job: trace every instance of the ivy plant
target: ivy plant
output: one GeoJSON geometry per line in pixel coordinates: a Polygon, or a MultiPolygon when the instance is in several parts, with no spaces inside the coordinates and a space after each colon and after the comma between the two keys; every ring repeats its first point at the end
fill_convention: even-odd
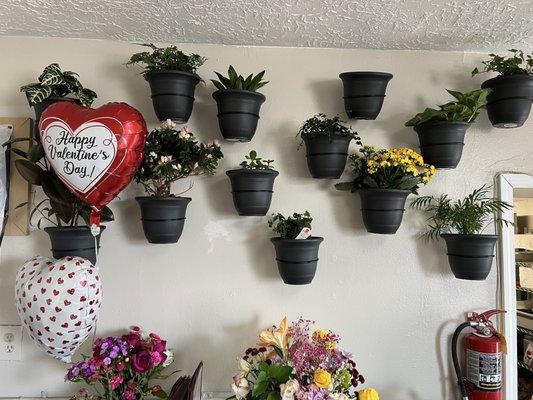
{"type": "Polygon", "coordinates": [[[489,188],[484,185],[474,191],[463,199],[452,201],[445,193],[438,197],[432,196],[423,196],[416,199],[411,203],[411,207],[424,210],[431,214],[428,220],[428,230],[422,235],[428,240],[437,238],[441,235],[447,233],[456,233],[466,235],[471,235],[480,234],[486,227],[491,222],[503,223],[507,224],[511,222],[494,217],[494,214],[512,208],[509,203],[493,198],[489,194],[489,188]]]}
{"type": "Polygon", "coordinates": [[[30,106],[40,103],[51,97],[64,97],[69,94],[72,94],[79,99],[83,105],[90,106],[97,96],[95,92],[88,88],[84,88],[78,79],[78,74],[71,71],[62,71],[60,67],[57,63],[52,63],[46,67],[38,78],[38,82],[25,85],[20,88],[20,91],[26,94],[30,106]]]}
{"type": "Polygon", "coordinates": [[[260,157],[258,157],[256,150],[251,150],[249,155],[245,156],[245,161],[241,162],[240,165],[243,169],[254,170],[273,170],[272,164],[274,160],[264,160],[260,157]]]}
{"type": "Polygon", "coordinates": [[[217,89],[222,90],[234,89],[238,90],[255,91],[269,83],[268,81],[264,81],[263,78],[266,71],[262,71],[256,75],[250,74],[245,79],[242,75],[238,75],[233,66],[230,65],[228,71],[228,76],[226,77],[219,73],[215,71],[215,73],[220,80],[211,80],[217,89]]]}
{"type": "Polygon", "coordinates": [[[308,211],[303,212],[305,213],[293,213],[292,216],[286,217],[279,213],[274,213],[268,221],[268,226],[283,239],[295,239],[304,228],[311,228],[311,224],[313,219],[308,211]]]}
{"type": "Polygon", "coordinates": [[[141,64],[144,69],[143,73],[154,71],[170,70],[177,71],[196,73],[197,69],[204,64],[207,59],[206,58],[194,53],[186,54],[180,50],[175,46],[160,48],[150,43],[148,44],[139,44],[151,49],[151,51],[146,51],[133,54],[130,59],[125,65],[130,65],[141,64]]]}
{"type": "Polygon", "coordinates": [[[508,50],[513,54],[508,57],[501,56],[493,53],[489,54],[490,60],[482,61],[483,67],[481,71],[476,67],[472,72],[472,76],[482,73],[491,72],[496,72],[503,76],[516,75],[533,75],[533,53],[526,55],[524,55],[523,51],[515,49],[508,50]]]}
{"type": "MultiPolygon", "coordinates": [[[[297,136],[304,137],[304,136],[311,137],[326,136],[331,143],[336,135],[347,136],[355,140],[357,145],[362,146],[361,140],[357,133],[351,127],[346,125],[347,121],[341,119],[339,115],[334,116],[333,118],[328,118],[324,113],[320,113],[305,121],[299,130],[297,136]]],[[[299,149],[303,144],[303,139],[298,146],[299,149]]]]}
{"type": "Polygon", "coordinates": [[[452,95],[456,100],[438,106],[438,109],[431,108],[427,108],[421,113],[419,113],[405,123],[405,126],[414,126],[429,122],[438,121],[445,121],[466,122],[470,123],[474,122],[482,109],[486,107],[486,99],[490,92],[490,89],[480,89],[465,93],[446,89],[448,93],[452,95]]]}

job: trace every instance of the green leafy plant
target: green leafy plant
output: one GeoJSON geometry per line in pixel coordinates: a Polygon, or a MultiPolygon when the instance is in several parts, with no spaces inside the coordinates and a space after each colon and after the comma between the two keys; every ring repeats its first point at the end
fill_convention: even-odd
{"type": "Polygon", "coordinates": [[[435,239],[441,235],[447,233],[456,233],[466,235],[472,235],[479,234],[492,222],[509,224],[511,222],[495,217],[495,214],[511,208],[509,203],[493,198],[489,195],[489,188],[484,185],[474,191],[463,199],[452,201],[445,193],[438,197],[430,196],[423,196],[416,199],[411,203],[411,207],[424,210],[432,215],[428,219],[428,229],[423,235],[427,240],[435,239]]]}
{"type": "Polygon", "coordinates": [[[175,181],[193,175],[214,175],[219,161],[223,156],[220,146],[216,140],[206,143],[199,143],[193,134],[186,127],[176,130],[176,124],[167,119],[159,129],[155,129],[148,135],[144,150],[143,159],[139,168],[136,173],[135,178],[137,182],[142,184],[149,195],[161,197],[171,196],[171,184],[175,181]]]}
{"type": "Polygon", "coordinates": [[[80,76],[76,73],[71,71],[62,71],[60,67],[57,63],[52,63],[46,67],[38,78],[38,82],[25,85],[20,88],[20,91],[26,94],[30,106],[40,103],[51,97],[64,97],[69,94],[72,94],[78,98],[83,105],[90,106],[97,96],[95,92],[82,86],[77,77],[80,76]]]}
{"type": "Polygon", "coordinates": [[[288,381],[293,375],[293,368],[290,366],[278,364],[270,364],[264,361],[261,361],[258,366],[259,372],[251,392],[251,397],[255,399],[274,400],[281,400],[281,397],[279,393],[279,387],[288,381]]]}
{"type": "Polygon", "coordinates": [[[491,90],[489,89],[481,89],[464,93],[447,89],[447,92],[453,96],[456,100],[438,106],[440,109],[427,108],[421,113],[419,113],[405,123],[405,126],[414,126],[433,121],[454,121],[471,123],[475,121],[481,110],[486,107],[486,100],[491,90]]]}
{"type": "Polygon", "coordinates": [[[311,228],[311,224],[313,219],[308,211],[303,212],[305,213],[293,213],[292,216],[286,217],[279,213],[274,213],[268,221],[268,226],[283,239],[295,239],[304,228],[311,228]]]}
{"type": "Polygon", "coordinates": [[[207,59],[206,58],[194,53],[188,55],[181,51],[175,46],[160,48],[150,43],[151,44],[139,44],[142,46],[149,47],[152,51],[139,52],[132,55],[130,59],[126,64],[127,65],[143,64],[144,72],[168,70],[181,71],[185,72],[196,73],[197,69],[204,64],[207,59]]]}
{"type": "MultiPolygon", "coordinates": [[[[15,161],[15,166],[20,175],[31,185],[40,186],[47,197],[37,203],[31,203],[30,222],[37,216],[37,226],[40,230],[44,221],[56,226],[79,226],[80,220],[89,226],[89,216],[91,209],[89,205],[74,195],[62,182],[51,168],[44,155],[44,150],[41,143],[31,141],[30,138],[17,138],[3,144],[4,147],[17,142],[30,141],[29,151],[25,152],[11,146],[11,151],[19,157],[15,161]]],[[[106,206],[102,212],[101,221],[105,222],[114,220],[113,212],[106,206]]],[[[20,204],[15,208],[26,206],[28,202],[20,204]]]]}
{"type": "Polygon", "coordinates": [[[482,73],[491,72],[496,72],[503,76],[516,75],[529,75],[533,74],[533,54],[524,55],[523,51],[515,49],[510,49],[512,56],[508,57],[500,56],[493,53],[489,54],[490,59],[481,63],[485,66],[481,71],[476,67],[472,72],[472,76],[482,73]]]}
{"type": "Polygon", "coordinates": [[[263,78],[265,71],[262,71],[256,75],[250,74],[245,79],[242,75],[238,75],[233,66],[230,65],[228,71],[228,77],[225,77],[221,74],[215,71],[215,73],[220,80],[211,80],[217,89],[222,90],[235,89],[239,90],[256,91],[270,82],[264,81],[263,78]]]}
{"type": "MultiPolygon", "coordinates": [[[[311,137],[324,136],[328,138],[331,143],[336,135],[347,136],[355,140],[357,145],[362,145],[360,138],[356,132],[352,130],[352,128],[346,125],[347,121],[343,120],[337,115],[332,118],[328,118],[324,113],[320,113],[305,121],[303,125],[301,126],[297,135],[303,138],[304,136],[311,137]]],[[[303,145],[303,139],[299,144],[298,149],[303,145]]]]}
{"type": "Polygon", "coordinates": [[[257,156],[257,151],[253,150],[244,158],[247,159],[239,164],[243,169],[256,170],[273,170],[273,166],[270,164],[275,160],[264,160],[257,156]]]}
{"type": "Polygon", "coordinates": [[[362,188],[396,189],[409,190],[416,195],[418,189],[421,184],[427,184],[436,171],[435,167],[425,163],[421,155],[409,148],[387,149],[383,149],[376,151],[374,147],[370,146],[365,146],[360,149],[360,154],[355,153],[349,156],[354,177],[352,181],[338,183],[334,186],[337,190],[354,192],[362,188]]]}

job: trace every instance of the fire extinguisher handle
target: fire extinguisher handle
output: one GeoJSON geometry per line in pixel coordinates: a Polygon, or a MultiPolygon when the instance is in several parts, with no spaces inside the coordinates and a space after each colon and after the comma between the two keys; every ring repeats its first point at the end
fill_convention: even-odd
{"type": "Polygon", "coordinates": [[[504,310],[497,309],[493,309],[484,312],[478,315],[477,314],[477,318],[475,317],[471,318],[471,320],[485,321],[489,321],[493,316],[506,313],[506,311],[504,310]]]}
{"type": "Polygon", "coordinates": [[[462,330],[468,327],[472,326],[472,322],[464,322],[458,326],[454,333],[452,338],[451,349],[453,363],[457,378],[457,383],[459,387],[461,394],[463,400],[468,400],[465,382],[465,378],[463,377],[458,356],[457,351],[457,346],[459,337],[462,330]]]}

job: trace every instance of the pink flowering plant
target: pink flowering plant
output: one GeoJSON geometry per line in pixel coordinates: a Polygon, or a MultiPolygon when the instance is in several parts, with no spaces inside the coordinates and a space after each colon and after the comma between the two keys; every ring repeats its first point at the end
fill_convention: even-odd
{"type": "MultiPolygon", "coordinates": [[[[258,343],[259,347],[247,349],[244,356],[238,360],[240,371],[233,377],[232,389],[237,400],[343,400],[359,398],[364,399],[367,393],[377,394],[374,389],[369,389],[373,392],[357,392],[357,387],[365,382],[364,376],[360,375],[352,355],[337,347],[341,339],[332,331],[316,330],[311,333],[312,321],[300,318],[288,328],[285,317],[278,326],[261,332],[258,343]]],[[[372,396],[372,400],[379,399],[372,396]]]]}
{"type": "Polygon", "coordinates": [[[171,120],[167,120],[157,129],[152,130],[146,140],[142,162],[136,173],[135,178],[137,182],[142,184],[147,192],[152,196],[164,197],[171,196],[171,186],[172,182],[194,175],[213,175],[223,154],[217,140],[201,144],[187,127],[182,127],[179,131],[171,120]]]}
{"type": "Polygon", "coordinates": [[[98,338],[94,341],[92,357],[85,357],[84,361],[72,365],[67,372],[65,380],[73,382],[84,382],[93,387],[98,394],[96,395],[91,394],[85,389],[72,399],[82,400],[137,400],[149,397],[167,398],[167,393],[158,385],[152,385],[151,381],[155,379],[164,379],[171,375],[163,375],[164,370],[173,360],[173,353],[166,348],[166,341],[161,339],[157,334],[153,333],[146,335],[137,327],[132,327],[128,333],[117,337],[98,338]],[[97,390],[100,385],[102,390],[97,390]]]}

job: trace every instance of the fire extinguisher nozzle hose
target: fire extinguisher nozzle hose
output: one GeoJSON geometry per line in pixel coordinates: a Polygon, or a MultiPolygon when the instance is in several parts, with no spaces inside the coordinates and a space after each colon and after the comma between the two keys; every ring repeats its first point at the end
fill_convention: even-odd
{"type": "Polygon", "coordinates": [[[472,322],[464,322],[458,326],[454,333],[452,338],[451,349],[453,363],[455,371],[457,378],[457,383],[459,387],[463,400],[468,400],[467,392],[466,391],[465,380],[462,373],[457,353],[457,346],[459,337],[462,330],[476,324],[472,322]]]}

